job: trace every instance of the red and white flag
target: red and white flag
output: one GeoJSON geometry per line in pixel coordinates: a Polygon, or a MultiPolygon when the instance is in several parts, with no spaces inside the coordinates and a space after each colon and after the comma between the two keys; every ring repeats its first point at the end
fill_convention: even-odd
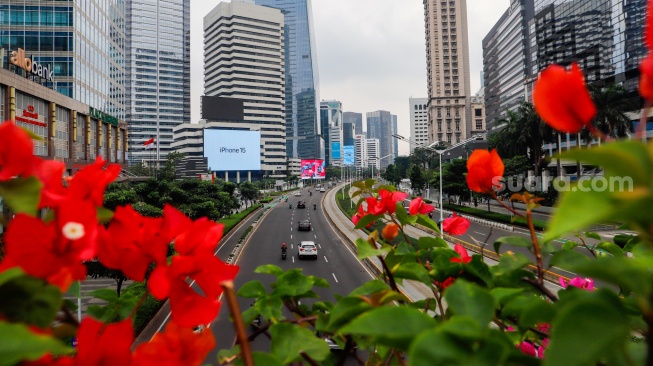
{"type": "Polygon", "coordinates": [[[143,143],[143,144],[145,147],[145,149],[151,149],[155,147],[155,143],[154,145],[155,139],[153,137],[151,138],[143,143]]]}

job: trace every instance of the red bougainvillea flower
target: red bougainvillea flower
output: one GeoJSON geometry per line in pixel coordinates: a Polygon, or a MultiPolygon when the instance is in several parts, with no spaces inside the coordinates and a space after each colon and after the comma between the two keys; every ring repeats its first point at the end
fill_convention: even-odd
{"type": "Polygon", "coordinates": [[[594,280],[590,278],[586,278],[576,277],[572,279],[567,282],[560,276],[559,282],[562,287],[566,289],[569,286],[576,287],[584,290],[591,291],[595,290],[594,284],[594,280]]]}
{"type": "Polygon", "coordinates": [[[53,197],[61,197],[66,195],[66,189],[63,184],[63,175],[65,168],[65,163],[55,160],[48,160],[35,157],[33,159],[31,174],[43,183],[39,205],[40,208],[55,206],[55,202],[50,199],[53,197]]]}
{"type": "Polygon", "coordinates": [[[380,202],[383,208],[383,211],[391,214],[395,213],[397,203],[401,202],[407,198],[409,194],[399,191],[391,192],[387,190],[380,190],[379,192],[380,202]]]}
{"type": "Polygon", "coordinates": [[[191,328],[183,328],[172,322],[166,326],[165,331],[161,333],[157,333],[149,343],[144,343],[138,346],[134,353],[134,362],[131,366],[142,366],[159,365],[164,366],[201,365],[209,352],[215,347],[215,340],[211,331],[204,331],[196,334],[191,328]]]}
{"type": "Polygon", "coordinates": [[[452,216],[448,218],[444,219],[442,227],[445,232],[451,235],[464,235],[470,226],[470,221],[462,216],[459,216],[454,212],[452,216]]]}
{"type": "Polygon", "coordinates": [[[2,264],[3,268],[19,266],[27,273],[35,277],[41,278],[58,287],[65,292],[73,281],[86,279],[86,268],[81,262],[95,257],[97,231],[96,210],[88,201],[72,200],[57,210],[55,220],[47,224],[38,219],[22,214],[17,215],[8,226],[5,238],[6,244],[6,255],[2,264]]]}
{"type": "Polygon", "coordinates": [[[455,278],[451,277],[448,277],[445,281],[441,282],[439,282],[435,281],[436,286],[440,288],[440,290],[443,290],[447,288],[452,285],[455,281],[455,278]]]}
{"type": "Polygon", "coordinates": [[[361,218],[362,219],[367,214],[364,210],[364,209],[362,205],[361,204],[358,208],[357,213],[353,216],[352,217],[352,222],[355,224],[353,225],[357,225],[361,218]]]}
{"type": "Polygon", "coordinates": [[[428,204],[424,203],[424,202],[421,197],[417,197],[410,202],[409,207],[409,211],[410,215],[425,214],[429,213],[435,209],[434,207],[428,204]]]}
{"type": "Polygon", "coordinates": [[[649,52],[648,56],[643,60],[639,67],[640,71],[639,88],[639,93],[645,100],[649,101],[653,101],[653,52],[649,52]]]}
{"type": "Polygon", "coordinates": [[[29,175],[33,160],[33,142],[27,133],[10,121],[5,121],[0,126],[0,181],[5,181],[19,175],[29,175]]]}
{"type": "Polygon", "coordinates": [[[583,74],[577,64],[573,63],[569,72],[564,67],[557,65],[551,65],[544,70],[534,85],[533,96],[534,107],[541,118],[554,129],[562,132],[577,133],[585,126],[589,126],[596,113],[596,108],[586,87],[583,74]]]}
{"type": "Polygon", "coordinates": [[[493,188],[500,188],[500,181],[504,172],[504,165],[495,148],[491,151],[479,149],[474,151],[469,158],[467,162],[467,167],[468,173],[466,178],[468,186],[472,191],[485,194],[492,192],[493,188]]]}
{"type": "Polygon", "coordinates": [[[463,246],[459,244],[455,244],[454,247],[454,251],[460,255],[460,258],[456,257],[451,258],[449,262],[456,263],[469,263],[472,259],[473,258],[469,255],[467,251],[463,246]]]}
{"type": "Polygon", "coordinates": [[[188,256],[178,255],[173,257],[170,266],[158,266],[152,273],[148,282],[148,288],[154,297],[161,300],[170,297],[172,320],[180,326],[189,327],[210,323],[217,315],[220,307],[220,303],[217,298],[222,293],[221,282],[234,279],[240,267],[226,264],[213,255],[188,256]],[[187,281],[190,277],[201,289],[203,296],[190,287],[187,281]]]}
{"type": "Polygon", "coordinates": [[[121,270],[124,274],[136,281],[143,281],[149,265],[153,262],[158,264],[165,265],[168,246],[172,240],[172,236],[165,227],[163,218],[151,218],[142,216],[129,205],[117,207],[113,217],[107,229],[101,229],[97,255],[102,264],[109,268],[121,270]]]}
{"type": "Polygon", "coordinates": [[[399,227],[397,224],[393,223],[388,223],[384,228],[382,231],[382,235],[387,241],[391,241],[392,240],[398,235],[399,231],[399,227]]]}
{"type": "Polygon", "coordinates": [[[118,323],[108,324],[103,323],[86,316],[81,323],[78,334],[77,358],[76,356],[77,365],[130,365],[132,360],[132,356],[130,348],[134,340],[134,337],[131,319],[126,319],[118,323]]]}

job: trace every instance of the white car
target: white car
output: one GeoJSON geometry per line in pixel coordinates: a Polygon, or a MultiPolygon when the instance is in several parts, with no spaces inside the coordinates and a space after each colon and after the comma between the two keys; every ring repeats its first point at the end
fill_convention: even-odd
{"type": "Polygon", "coordinates": [[[297,192],[293,195],[296,196],[301,196],[301,193],[299,192],[297,192]]]}
{"type": "Polygon", "coordinates": [[[302,241],[298,246],[299,251],[298,254],[298,258],[301,259],[306,256],[313,257],[317,260],[317,248],[316,244],[312,241],[302,241]]]}
{"type": "Polygon", "coordinates": [[[321,188],[320,191],[320,192],[324,193],[326,191],[325,188],[321,188]]]}

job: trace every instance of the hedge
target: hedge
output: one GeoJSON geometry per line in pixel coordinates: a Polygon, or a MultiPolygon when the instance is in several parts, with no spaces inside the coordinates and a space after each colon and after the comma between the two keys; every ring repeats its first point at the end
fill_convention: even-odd
{"type": "MultiPolygon", "coordinates": [[[[133,320],[133,326],[135,334],[136,335],[140,334],[154,316],[163,305],[165,301],[160,301],[156,299],[150,294],[148,293],[146,298],[135,313],[133,320]]],[[[123,292],[123,294],[130,294],[140,299],[147,291],[145,282],[134,282],[127,287],[123,292]]]]}
{"type": "MultiPolygon", "coordinates": [[[[448,210],[467,214],[473,216],[482,218],[497,222],[505,223],[523,227],[528,228],[527,221],[523,218],[495,212],[488,212],[485,210],[450,204],[443,204],[444,208],[448,210]]],[[[536,230],[544,230],[547,225],[546,221],[533,219],[533,223],[536,230]]]]}

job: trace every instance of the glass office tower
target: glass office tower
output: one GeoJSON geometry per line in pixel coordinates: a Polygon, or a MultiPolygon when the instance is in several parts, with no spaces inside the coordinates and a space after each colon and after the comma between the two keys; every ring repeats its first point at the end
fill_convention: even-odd
{"type": "MultiPolygon", "coordinates": [[[[125,3],[121,0],[81,0],[59,1],[19,0],[4,0],[0,5],[0,66],[7,68],[7,52],[22,49],[27,57],[52,71],[53,81],[37,80],[44,85],[114,117],[125,120],[125,86],[124,82],[125,64],[125,3]]],[[[21,68],[12,68],[16,73],[23,73],[21,68]]]]}
{"type": "Polygon", "coordinates": [[[324,135],[330,133],[321,129],[319,109],[319,86],[312,13],[311,0],[255,0],[256,4],[280,9],[284,15],[286,86],[285,99],[286,117],[286,152],[288,158],[324,158],[325,152],[324,135]]]}
{"type": "Polygon", "coordinates": [[[127,39],[126,52],[127,58],[126,115],[129,131],[130,162],[153,161],[163,161],[172,150],[173,128],[183,123],[190,123],[190,0],[127,0],[127,39]],[[155,138],[156,150],[146,150],[142,144],[151,138],[155,138]]]}

